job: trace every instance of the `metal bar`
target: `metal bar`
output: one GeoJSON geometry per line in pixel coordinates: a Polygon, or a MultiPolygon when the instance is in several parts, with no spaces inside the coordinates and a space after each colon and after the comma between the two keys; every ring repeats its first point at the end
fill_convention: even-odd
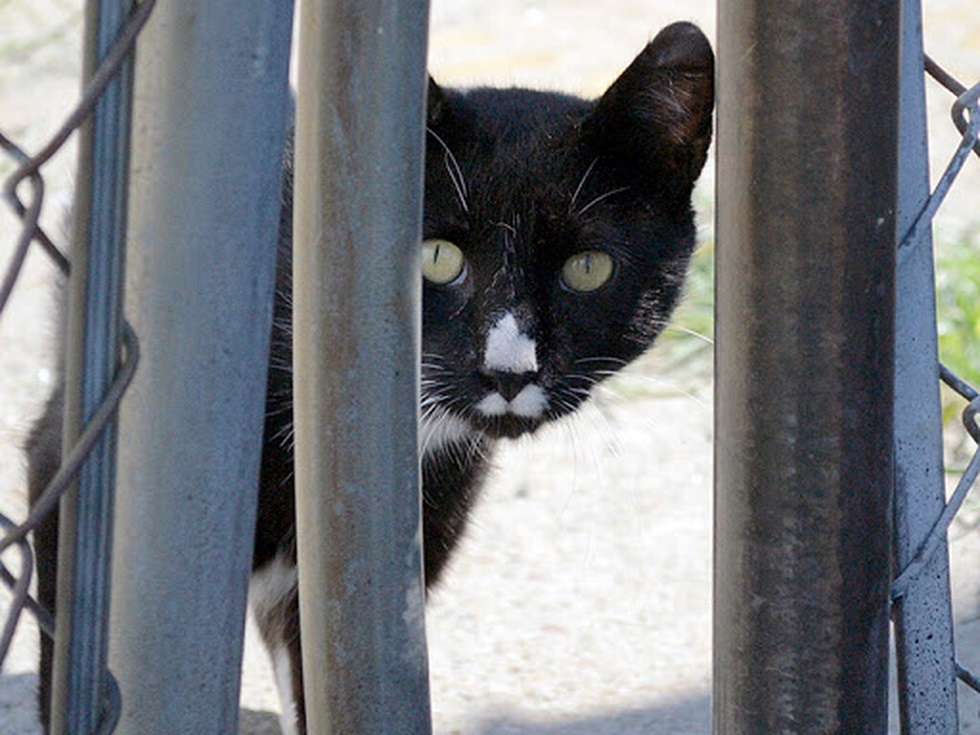
{"type": "Polygon", "coordinates": [[[713,732],[718,733],[885,733],[887,726],[888,597],[892,481],[892,420],[899,6],[895,2],[840,0],[818,3],[787,3],[776,0],[719,0],[719,78],[717,220],[715,527],[713,732]]]}
{"type": "Polygon", "coordinates": [[[159,4],[138,45],[125,309],[141,339],[143,362],[120,410],[118,469],[117,536],[114,555],[110,664],[118,677],[125,705],[118,732],[145,735],[183,733],[224,735],[237,732],[241,651],[255,518],[280,203],[281,161],[288,110],[288,68],[292,7],[289,1],[187,0],[159,4]]]}
{"type": "MultiPolygon", "coordinates": [[[[894,557],[896,574],[900,574],[912,562],[945,504],[945,497],[935,295],[931,222],[914,226],[929,199],[928,144],[926,120],[921,6],[919,0],[902,0],[901,90],[900,108],[897,229],[899,236],[896,282],[896,310],[895,441],[894,557]]],[[[893,605],[892,617],[895,626],[899,713],[903,734],[958,733],[955,657],[950,591],[948,551],[944,535],[939,547],[893,605]]]]}
{"type": "Polygon", "coordinates": [[[302,4],[297,122],[294,287],[296,464],[300,603],[308,733],[429,733],[431,729],[424,628],[417,440],[416,436],[420,316],[419,244],[421,225],[427,2],[307,0],[302,4]]]}
{"type": "MultiPolygon", "coordinates": [[[[66,362],[64,446],[69,451],[100,406],[114,378],[121,355],[121,308],[124,241],[126,234],[126,206],[132,71],[131,58],[107,85],[88,122],[82,126],[73,225],[73,274],[70,280],[66,362]]],[[[115,427],[111,422],[82,465],[72,492],[62,498],[59,525],[58,574],[58,613],[52,678],[51,731],[57,735],[87,735],[100,726],[113,693],[107,671],[114,471],[115,427]]],[[[100,62],[107,56],[127,18],[130,0],[90,0],[86,5],[83,86],[91,80],[100,62]]]]}

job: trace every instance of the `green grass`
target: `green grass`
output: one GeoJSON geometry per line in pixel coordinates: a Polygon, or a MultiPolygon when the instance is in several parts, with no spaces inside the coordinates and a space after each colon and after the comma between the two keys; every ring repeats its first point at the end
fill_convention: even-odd
{"type": "MultiPolygon", "coordinates": [[[[954,242],[943,242],[937,249],[937,315],[940,358],[953,372],[980,390],[980,233],[954,242]]],[[[693,258],[683,299],[670,326],[661,337],[659,353],[661,367],[710,375],[711,365],[714,309],[713,296],[713,266],[714,244],[710,242],[701,246],[693,258]]],[[[964,402],[950,391],[944,391],[944,417],[947,422],[958,421],[964,402]]]]}
{"type": "Polygon", "coordinates": [[[714,321],[714,242],[707,242],[699,247],[692,259],[682,300],[675,313],[670,325],[664,332],[661,338],[664,350],[668,357],[670,367],[681,369],[710,370],[713,347],[714,321]]]}
{"type": "Polygon", "coordinates": [[[980,385],[980,242],[965,238],[958,242],[945,244],[939,249],[940,255],[937,261],[937,304],[939,349],[941,360],[955,373],[976,387],[980,385]]]}
{"type": "MultiPolygon", "coordinates": [[[[936,286],[939,357],[941,361],[958,376],[974,387],[980,389],[980,233],[970,237],[963,237],[956,241],[943,243],[938,247],[936,286]]],[[[944,386],[942,392],[942,411],[946,433],[945,440],[947,469],[953,473],[962,472],[976,447],[961,423],[961,415],[966,401],[953,391],[944,386]]]]}

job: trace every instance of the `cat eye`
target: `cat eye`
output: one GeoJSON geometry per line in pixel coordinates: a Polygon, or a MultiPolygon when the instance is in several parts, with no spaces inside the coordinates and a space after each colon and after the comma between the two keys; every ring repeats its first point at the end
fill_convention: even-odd
{"type": "Polygon", "coordinates": [[[422,242],[422,273],[427,280],[437,285],[445,285],[456,281],[463,273],[466,264],[465,257],[460,249],[450,241],[439,239],[429,239],[422,242]]]}
{"type": "Polygon", "coordinates": [[[562,269],[561,281],[566,287],[577,292],[590,292],[596,290],[605,284],[612,276],[614,264],[611,256],[601,251],[591,250],[578,253],[567,260],[562,269]]]}

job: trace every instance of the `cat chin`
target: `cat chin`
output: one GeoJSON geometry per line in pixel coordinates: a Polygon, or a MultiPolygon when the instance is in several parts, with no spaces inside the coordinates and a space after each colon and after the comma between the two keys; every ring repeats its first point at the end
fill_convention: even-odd
{"type": "Polygon", "coordinates": [[[514,439],[534,433],[545,422],[542,420],[509,414],[490,418],[476,418],[473,423],[479,433],[490,439],[514,439]]]}

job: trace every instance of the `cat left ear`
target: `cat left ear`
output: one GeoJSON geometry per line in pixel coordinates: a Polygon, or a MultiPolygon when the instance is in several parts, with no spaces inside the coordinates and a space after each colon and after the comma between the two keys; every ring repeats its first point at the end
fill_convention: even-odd
{"type": "Polygon", "coordinates": [[[714,99],[714,56],[709,42],[699,28],[691,23],[681,22],[666,27],[655,37],[598,101],[586,129],[601,149],[624,163],[643,161],[652,176],[680,178],[692,185],[704,165],[711,136],[714,99]]]}

